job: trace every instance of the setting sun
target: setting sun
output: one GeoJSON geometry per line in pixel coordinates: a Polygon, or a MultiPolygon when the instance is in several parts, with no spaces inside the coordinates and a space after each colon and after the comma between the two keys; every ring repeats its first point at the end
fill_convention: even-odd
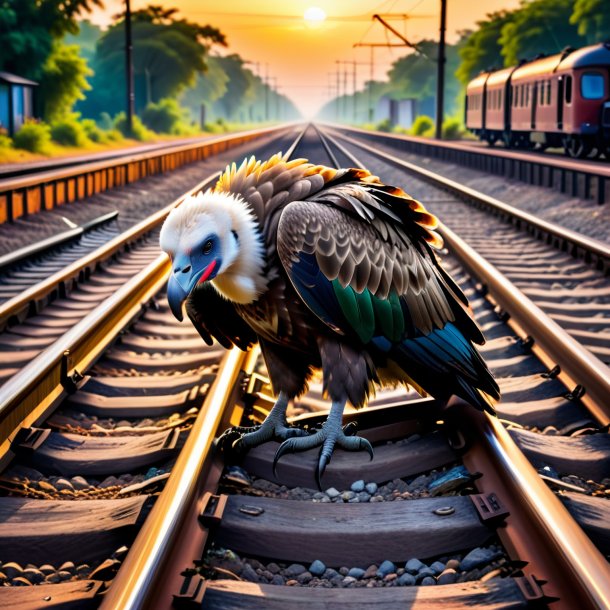
{"type": "Polygon", "coordinates": [[[314,23],[319,23],[323,22],[326,18],[326,14],[321,8],[317,7],[309,7],[304,14],[304,18],[307,22],[314,23]]]}

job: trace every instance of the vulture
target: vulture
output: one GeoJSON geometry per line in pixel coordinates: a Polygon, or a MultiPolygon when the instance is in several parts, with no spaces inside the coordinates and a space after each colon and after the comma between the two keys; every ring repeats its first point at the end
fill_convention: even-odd
{"type": "Polygon", "coordinates": [[[347,450],[367,450],[373,458],[370,442],[342,428],[342,413],[348,400],[356,409],[363,406],[376,385],[405,385],[445,401],[455,394],[479,409],[492,412],[500,390],[473,343],[484,344],[484,336],[470,314],[466,297],[441,265],[434,250],[442,247],[435,217],[400,188],[388,186],[362,168],[335,169],[301,159],[289,160],[280,153],[263,162],[253,157],[227,167],[214,187],[184,200],[167,217],[160,234],[160,247],[171,257],[172,269],[167,288],[168,303],[176,318],[183,320],[183,306],[202,338],[211,345],[214,339],[224,346],[246,349],[258,341],[277,401],[261,426],[240,429],[234,445],[245,451],[273,438],[283,441],[276,454],[273,468],[283,454],[320,447],[316,474],[318,485],[336,445],[347,450]],[[325,424],[313,433],[287,425],[285,412],[289,401],[305,392],[315,369],[322,369],[324,394],[332,404],[325,424]]]}

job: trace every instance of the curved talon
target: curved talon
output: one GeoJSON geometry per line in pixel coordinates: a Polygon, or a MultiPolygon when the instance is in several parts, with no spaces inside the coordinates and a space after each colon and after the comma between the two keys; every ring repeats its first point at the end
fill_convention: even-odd
{"type": "Polygon", "coordinates": [[[342,429],[345,436],[354,436],[357,432],[358,428],[357,423],[352,421],[352,422],[347,423],[342,429]]]}
{"type": "Polygon", "coordinates": [[[276,470],[279,459],[287,453],[293,452],[294,443],[293,438],[289,438],[282,443],[277,450],[273,462],[273,468],[272,468],[274,476],[277,478],[277,474],[276,470]]]}
{"type": "Polygon", "coordinates": [[[229,428],[223,432],[217,440],[218,448],[223,452],[227,452],[230,450],[234,449],[235,444],[241,439],[242,433],[238,429],[234,428],[229,428]]]}
{"type": "Polygon", "coordinates": [[[371,444],[367,439],[360,437],[360,443],[359,450],[366,450],[370,457],[370,461],[372,461],[374,457],[374,452],[373,448],[371,444]]]}
{"type": "Polygon", "coordinates": [[[322,492],[321,479],[324,474],[326,467],[330,461],[330,455],[327,455],[324,451],[324,449],[322,449],[318,462],[315,473],[316,482],[319,490],[322,492]]]}

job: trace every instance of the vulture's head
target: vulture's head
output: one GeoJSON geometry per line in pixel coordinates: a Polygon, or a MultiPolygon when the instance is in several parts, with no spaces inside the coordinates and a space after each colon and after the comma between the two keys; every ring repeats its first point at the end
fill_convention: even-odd
{"type": "Polygon", "coordinates": [[[170,212],[161,230],[160,246],[172,259],[172,269],[167,290],[169,305],[174,315],[182,321],[182,305],[192,291],[205,282],[210,282],[219,293],[233,302],[245,304],[253,302],[265,291],[267,284],[264,274],[264,248],[257,222],[248,205],[240,196],[231,193],[207,191],[188,198],[170,212]]]}

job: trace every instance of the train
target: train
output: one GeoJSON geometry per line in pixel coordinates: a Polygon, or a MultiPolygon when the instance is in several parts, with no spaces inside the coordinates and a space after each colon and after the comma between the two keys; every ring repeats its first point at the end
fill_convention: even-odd
{"type": "Polygon", "coordinates": [[[568,156],[575,158],[603,155],[610,160],[610,41],[577,49],[567,48],[560,53],[550,56],[539,56],[534,60],[511,67],[481,73],[468,84],[466,89],[465,122],[468,129],[491,146],[500,141],[508,148],[530,149],[534,148],[563,147],[568,156]]]}

